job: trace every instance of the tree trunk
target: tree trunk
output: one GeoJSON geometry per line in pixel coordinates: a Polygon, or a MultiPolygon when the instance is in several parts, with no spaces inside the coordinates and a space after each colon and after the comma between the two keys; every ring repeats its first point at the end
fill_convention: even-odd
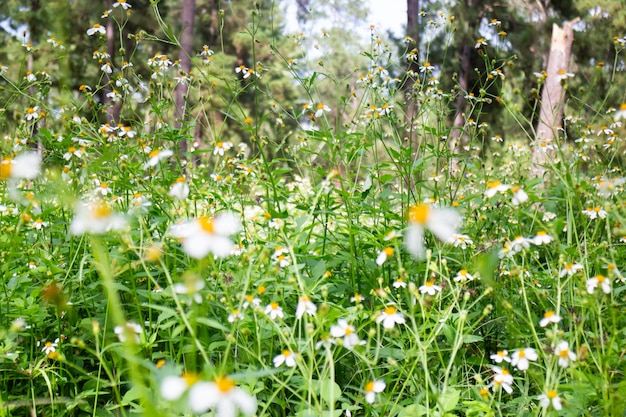
{"type": "MultiPolygon", "coordinates": [[[[181,70],[186,75],[191,72],[191,59],[193,40],[193,27],[195,11],[195,0],[184,0],[182,6],[182,33],[180,47],[179,59],[181,66],[181,70]]],[[[188,88],[187,84],[180,82],[176,88],[176,127],[181,128],[186,118],[186,111],[188,88]]],[[[186,139],[181,139],[179,143],[178,150],[179,157],[182,159],[186,158],[186,154],[189,149],[189,145],[186,139]]]]}
{"type": "MultiPolygon", "coordinates": [[[[107,95],[114,89],[110,75],[105,73],[105,77],[107,81],[103,89],[103,93],[102,100],[107,110],[106,114],[108,123],[112,126],[114,126],[118,124],[121,110],[121,102],[113,102],[112,98],[107,95]]],[[[115,35],[116,25],[112,18],[108,18],[106,25],[106,51],[110,58],[110,63],[113,65],[115,61],[116,50],[115,45],[115,35]]],[[[104,10],[108,10],[112,9],[113,0],[104,0],[104,10]]]]}
{"type": "Polygon", "coordinates": [[[561,82],[563,75],[568,72],[572,45],[574,36],[573,31],[573,25],[580,20],[577,18],[571,21],[566,22],[562,28],[555,24],[553,26],[550,51],[548,59],[547,71],[547,77],[542,91],[540,111],[540,117],[537,127],[533,148],[532,160],[533,164],[531,171],[534,175],[540,177],[545,174],[545,162],[554,161],[556,154],[555,149],[558,144],[555,140],[558,136],[558,129],[561,125],[561,121],[565,100],[564,90],[561,82]]]}
{"type": "Polygon", "coordinates": [[[469,79],[471,68],[471,45],[466,42],[465,41],[461,47],[461,63],[460,61],[461,66],[458,81],[460,90],[455,102],[455,116],[449,139],[449,148],[451,152],[460,152],[467,141],[467,133],[462,131],[465,123],[464,110],[466,101],[465,98],[465,94],[469,93],[469,79]]]}
{"type": "MultiPolygon", "coordinates": [[[[406,35],[415,41],[409,44],[415,47],[416,52],[415,57],[409,64],[409,72],[410,76],[408,76],[404,87],[406,103],[406,111],[405,118],[408,137],[406,138],[410,147],[414,153],[413,157],[418,158],[417,153],[419,149],[419,141],[417,133],[414,130],[414,122],[419,110],[417,104],[415,88],[415,77],[419,72],[419,51],[418,53],[420,35],[419,26],[419,17],[420,9],[419,0],[407,0],[407,26],[406,35]]],[[[412,178],[412,172],[408,171],[406,181],[407,189],[412,190],[414,182],[412,178]]]]}

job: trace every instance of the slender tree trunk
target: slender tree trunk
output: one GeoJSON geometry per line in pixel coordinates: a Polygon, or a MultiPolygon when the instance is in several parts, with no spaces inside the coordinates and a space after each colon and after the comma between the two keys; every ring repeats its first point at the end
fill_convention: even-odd
{"type": "Polygon", "coordinates": [[[467,141],[467,136],[462,129],[465,123],[464,115],[465,103],[466,105],[465,95],[469,90],[469,79],[471,68],[471,45],[466,42],[465,41],[461,47],[460,57],[461,55],[461,66],[458,80],[460,91],[455,101],[455,116],[449,139],[449,147],[451,152],[460,152],[467,141]]]}
{"type": "MultiPolygon", "coordinates": [[[[419,43],[420,39],[419,24],[419,19],[420,7],[419,0],[407,0],[407,28],[406,35],[412,39],[414,43],[409,43],[415,48],[414,53],[414,59],[409,62],[408,76],[404,87],[406,106],[405,122],[407,131],[407,141],[413,153],[413,158],[418,159],[419,143],[418,136],[414,129],[414,123],[419,110],[415,88],[415,77],[419,72],[419,43]]],[[[413,190],[414,181],[412,177],[412,172],[408,171],[405,180],[406,185],[409,190],[413,190]]]]}
{"type": "Polygon", "coordinates": [[[533,166],[531,171],[536,176],[543,176],[545,172],[545,163],[550,160],[554,161],[556,155],[555,148],[559,144],[554,140],[558,135],[558,129],[561,125],[561,121],[565,100],[564,90],[561,81],[564,75],[568,72],[572,45],[574,37],[573,25],[580,20],[577,18],[571,21],[566,22],[562,28],[554,23],[547,69],[547,77],[542,91],[540,111],[540,117],[536,131],[536,136],[534,141],[532,158],[533,166]]]}
{"type": "MultiPolygon", "coordinates": [[[[101,98],[107,111],[106,112],[107,123],[114,126],[118,123],[121,110],[121,103],[113,102],[112,98],[107,95],[112,92],[114,88],[111,83],[112,79],[109,74],[105,74],[107,82],[104,86],[101,98]]],[[[115,33],[116,27],[113,19],[109,18],[106,24],[106,51],[109,56],[109,62],[113,65],[115,61],[116,50],[115,45],[115,33]]],[[[113,0],[104,0],[104,10],[108,10],[112,9],[113,0]]]]}
{"type": "MultiPolygon", "coordinates": [[[[191,59],[193,40],[193,29],[195,10],[195,0],[184,0],[182,6],[182,24],[181,49],[179,55],[179,59],[181,66],[181,70],[186,75],[191,72],[191,59]]],[[[176,88],[176,127],[181,128],[186,118],[186,114],[188,87],[187,84],[180,82],[176,88]]],[[[181,159],[186,158],[186,154],[189,150],[189,144],[185,139],[179,141],[178,154],[181,159]]]]}

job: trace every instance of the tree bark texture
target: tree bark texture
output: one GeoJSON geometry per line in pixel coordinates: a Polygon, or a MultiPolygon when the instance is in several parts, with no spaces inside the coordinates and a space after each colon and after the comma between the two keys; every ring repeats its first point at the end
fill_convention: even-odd
{"type": "MultiPolygon", "coordinates": [[[[179,54],[179,58],[181,69],[185,74],[189,74],[191,70],[191,55],[193,52],[193,29],[195,10],[195,0],[184,0],[182,6],[182,33],[180,43],[181,49],[179,54]]],[[[187,84],[180,82],[176,88],[176,127],[180,128],[186,119],[186,114],[188,87],[187,84]]],[[[180,158],[185,158],[189,148],[188,140],[181,139],[179,143],[178,152],[180,158]]]]}
{"type": "Polygon", "coordinates": [[[536,135],[533,145],[533,153],[532,158],[533,164],[532,171],[537,176],[542,176],[545,172],[545,163],[550,160],[554,160],[555,154],[553,147],[557,146],[554,140],[558,135],[558,130],[561,125],[565,100],[564,88],[561,81],[564,74],[568,72],[572,45],[574,37],[573,25],[580,20],[578,18],[571,21],[566,22],[562,28],[554,23],[546,73],[547,77],[544,84],[541,97],[540,116],[536,131],[536,135]]]}

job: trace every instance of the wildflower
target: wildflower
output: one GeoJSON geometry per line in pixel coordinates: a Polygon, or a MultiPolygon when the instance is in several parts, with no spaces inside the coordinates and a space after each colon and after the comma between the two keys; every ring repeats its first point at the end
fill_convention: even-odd
{"type": "Polygon", "coordinates": [[[49,355],[55,352],[59,342],[59,338],[55,338],[54,342],[49,342],[51,341],[46,342],[43,347],[42,350],[46,355],[49,355]]]}
{"type": "Polygon", "coordinates": [[[387,306],[380,314],[376,319],[376,323],[382,323],[385,329],[389,329],[393,328],[397,324],[405,324],[405,319],[402,314],[398,312],[396,307],[392,306],[387,306]]]}
{"type": "Polygon", "coordinates": [[[478,49],[482,47],[482,46],[486,46],[487,44],[486,40],[484,38],[480,38],[476,40],[475,45],[475,49],[478,49]]]}
{"type": "Polygon", "coordinates": [[[343,319],[339,319],[336,325],[331,326],[330,331],[331,336],[338,338],[343,338],[343,345],[345,348],[350,350],[354,347],[362,343],[357,334],[354,326],[350,325],[347,321],[343,319]]]}
{"type": "Polygon", "coordinates": [[[377,257],[376,262],[377,265],[381,266],[387,259],[393,255],[394,251],[395,250],[391,247],[385,247],[379,254],[377,257]]]}
{"type": "Polygon", "coordinates": [[[440,240],[446,243],[452,243],[454,234],[456,234],[461,219],[458,213],[454,209],[448,208],[436,208],[426,204],[413,205],[409,210],[409,225],[406,235],[405,244],[409,253],[418,258],[423,257],[425,251],[423,246],[424,228],[428,229],[440,240]]]}
{"type": "Polygon", "coordinates": [[[119,340],[123,343],[127,340],[132,339],[136,344],[140,340],[138,335],[142,334],[142,329],[140,325],[132,322],[128,322],[122,326],[115,326],[114,333],[118,336],[119,340]]]}
{"type": "Polygon", "coordinates": [[[289,258],[285,255],[288,254],[288,249],[279,246],[277,247],[276,247],[273,256],[272,254],[272,259],[282,268],[289,266],[290,263],[289,258]]]}
{"type": "Polygon", "coordinates": [[[566,70],[562,69],[557,72],[557,78],[559,81],[560,82],[566,80],[567,78],[571,78],[575,76],[575,74],[574,73],[566,72],[566,70]]]}
{"type": "Polygon", "coordinates": [[[406,288],[407,284],[401,277],[399,277],[392,283],[393,287],[397,289],[400,288],[406,288]]]}
{"type": "Polygon", "coordinates": [[[611,285],[610,280],[602,275],[597,275],[588,279],[586,282],[586,289],[589,294],[593,294],[596,287],[600,286],[604,294],[609,294],[611,291],[611,285]]]}
{"type": "Polygon", "coordinates": [[[260,299],[252,295],[246,295],[244,299],[243,306],[245,308],[247,308],[251,306],[256,307],[260,305],[261,301],[260,299]]]}
{"type": "Polygon", "coordinates": [[[225,156],[224,155],[225,151],[227,151],[233,147],[232,143],[228,142],[226,142],[218,141],[213,151],[213,155],[225,156]]]}
{"type": "Polygon", "coordinates": [[[557,315],[554,311],[551,310],[544,313],[544,317],[540,320],[539,325],[542,327],[546,327],[548,324],[553,323],[558,323],[562,320],[561,316],[557,315]]]}
{"type": "Polygon", "coordinates": [[[493,197],[496,193],[503,193],[510,189],[512,187],[511,186],[503,184],[499,181],[495,180],[497,181],[489,182],[487,184],[487,189],[484,193],[485,196],[489,198],[493,197]]]}
{"type": "Polygon", "coordinates": [[[173,291],[177,294],[187,295],[192,299],[198,304],[202,304],[203,298],[200,292],[205,286],[204,280],[193,277],[188,279],[187,279],[185,283],[177,283],[173,285],[173,291]]]}
{"type": "Polygon", "coordinates": [[[9,178],[18,179],[35,179],[40,173],[41,159],[38,154],[31,152],[25,152],[12,159],[11,158],[3,159],[0,163],[0,179],[4,180],[9,178]]]}
{"type": "Polygon", "coordinates": [[[31,107],[27,108],[25,117],[27,121],[36,121],[40,116],[41,118],[42,113],[40,113],[38,109],[39,109],[38,106],[33,106],[35,107],[31,107]]]}
{"type": "Polygon", "coordinates": [[[189,389],[188,397],[188,401],[191,411],[197,414],[202,414],[210,409],[215,408],[215,416],[220,417],[235,417],[239,409],[245,416],[252,416],[257,410],[257,400],[245,391],[235,385],[234,381],[227,377],[219,377],[213,382],[199,382],[195,384],[189,389]]]}
{"type": "Polygon", "coordinates": [[[350,301],[357,304],[363,301],[364,299],[364,297],[360,294],[356,293],[353,297],[351,297],[350,301]]]}
{"type": "Polygon", "coordinates": [[[560,341],[556,346],[554,352],[558,359],[558,365],[564,368],[568,367],[570,361],[575,361],[577,357],[575,353],[569,350],[569,345],[567,341],[560,341]]]}
{"type": "Polygon", "coordinates": [[[374,381],[370,381],[366,384],[365,391],[365,396],[366,402],[370,403],[370,404],[374,403],[375,399],[377,393],[382,393],[386,386],[386,383],[380,380],[376,380],[374,381]]]}
{"type": "Polygon", "coordinates": [[[180,177],[170,186],[170,190],[168,195],[174,198],[180,200],[185,200],[188,196],[190,191],[189,187],[186,182],[184,177],[180,177]]]}
{"type": "Polygon", "coordinates": [[[513,377],[508,370],[499,367],[495,366],[492,368],[495,373],[493,377],[493,381],[489,385],[495,393],[500,386],[503,389],[508,393],[512,393],[512,388],[511,386],[513,382],[513,377]]]}
{"type": "Polygon", "coordinates": [[[497,363],[502,363],[503,361],[510,362],[511,362],[511,358],[508,355],[508,351],[506,350],[500,350],[502,351],[498,351],[490,356],[490,359],[497,363]]]}
{"type": "Polygon", "coordinates": [[[528,200],[528,196],[524,190],[520,187],[516,186],[511,189],[511,190],[513,194],[512,203],[514,205],[519,205],[527,201],[528,200]]]}
{"type": "Polygon", "coordinates": [[[469,246],[473,245],[473,241],[468,235],[462,234],[455,234],[452,236],[454,248],[455,247],[462,247],[460,248],[465,249],[469,246]]]}
{"type": "Polygon", "coordinates": [[[294,353],[290,350],[283,350],[280,354],[274,357],[273,360],[274,367],[279,368],[283,363],[288,367],[295,367],[296,363],[296,358],[294,353]]]}
{"type": "Polygon", "coordinates": [[[427,294],[433,296],[442,290],[442,287],[433,283],[435,282],[430,280],[418,288],[421,294],[427,294]]]}
{"type": "Polygon", "coordinates": [[[42,228],[47,227],[48,223],[44,221],[40,218],[38,218],[32,223],[31,227],[32,227],[37,230],[42,230],[42,228]]]}
{"type": "Polygon", "coordinates": [[[330,107],[329,107],[323,103],[319,103],[317,106],[317,109],[315,113],[315,118],[320,118],[323,114],[325,112],[329,112],[331,111],[330,107]]]}
{"type": "Polygon", "coordinates": [[[282,308],[277,302],[272,302],[268,305],[267,305],[264,312],[272,320],[281,319],[285,316],[284,315],[282,308]]]}
{"type": "Polygon", "coordinates": [[[132,7],[130,4],[128,4],[126,0],[119,0],[112,4],[114,8],[122,6],[121,7],[125,10],[126,10],[132,7]]]}
{"type": "Polygon", "coordinates": [[[529,239],[530,242],[538,246],[540,245],[547,244],[553,241],[554,239],[553,237],[548,234],[544,231],[539,231],[534,237],[529,239]]]}
{"type": "Polygon", "coordinates": [[[430,62],[426,61],[423,65],[419,67],[419,72],[423,73],[424,72],[432,72],[435,68],[430,62]]]}
{"type": "Polygon", "coordinates": [[[106,30],[105,27],[97,23],[90,28],[86,32],[88,36],[91,36],[97,33],[97,34],[104,35],[106,34],[106,30]]]}
{"type": "Polygon", "coordinates": [[[510,250],[514,253],[517,253],[521,251],[530,247],[530,243],[529,245],[530,240],[522,236],[518,236],[513,239],[513,241],[509,242],[510,247],[509,245],[510,250]]]}
{"type": "Polygon", "coordinates": [[[540,399],[540,405],[544,408],[548,408],[551,404],[555,410],[562,410],[562,405],[560,397],[558,395],[557,391],[550,390],[545,393],[538,396],[539,401],[540,399]]]}
{"type": "Polygon", "coordinates": [[[109,231],[121,231],[127,228],[127,220],[121,215],[114,213],[106,203],[102,202],[90,202],[88,203],[81,203],[76,205],[75,214],[69,229],[70,233],[74,235],[81,235],[85,233],[99,234],[103,234],[109,231]]]}
{"type": "Polygon", "coordinates": [[[461,269],[457,274],[454,279],[455,282],[459,282],[464,283],[468,281],[472,281],[474,280],[474,276],[469,273],[466,269],[461,269]]]}
{"type": "Polygon", "coordinates": [[[591,220],[595,220],[597,218],[602,218],[602,219],[606,218],[607,214],[605,210],[598,206],[592,208],[591,207],[587,207],[586,209],[582,211],[584,215],[585,215],[591,219],[591,220]]]}
{"type": "Polygon", "coordinates": [[[313,303],[309,297],[305,295],[300,298],[296,310],[296,315],[297,319],[301,319],[305,312],[310,316],[314,316],[317,310],[317,306],[313,303]]]}
{"type": "Polygon", "coordinates": [[[571,276],[578,272],[583,270],[583,266],[580,263],[576,262],[574,263],[568,263],[564,264],[563,268],[559,273],[559,278],[560,278],[566,275],[571,276]]]}
{"type": "Polygon", "coordinates": [[[511,359],[511,365],[517,367],[518,370],[524,371],[528,369],[529,365],[529,361],[534,361],[538,359],[538,356],[535,350],[531,348],[525,348],[517,350],[512,354],[511,359]]]}
{"type": "Polygon", "coordinates": [[[173,155],[173,151],[168,149],[164,150],[154,149],[156,150],[151,151],[149,155],[149,160],[143,165],[143,169],[156,166],[161,160],[166,159],[173,155]]]}
{"type": "Polygon", "coordinates": [[[210,253],[219,258],[224,258],[230,254],[234,244],[228,236],[236,233],[240,230],[241,226],[240,220],[233,214],[229,212],[224,212],[212,217],[202,217],[180,224],[171,227],[170,233],[173,237],[182,239],[183,250],[192,258],[201,259],[210,253]]]}

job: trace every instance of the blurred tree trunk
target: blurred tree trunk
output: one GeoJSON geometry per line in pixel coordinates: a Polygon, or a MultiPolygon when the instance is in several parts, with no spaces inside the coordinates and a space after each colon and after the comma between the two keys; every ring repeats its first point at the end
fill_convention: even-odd
{"type": "Polygon", "coordinates": [[[476,10],[477,6],[473,0],[466,0],[457,4],[463,12],[462,16],[467,16],[467,21],[460,26],[462,31],[459,35],[461,42],[459,49],[460,64],[459,68],[458,85],[460,90],[454,104],[455,110],[455,115],[448,142],[450,151],[460,153],[467,143],[468,135],[463,129],[465,123],[465,113],[466,101],[465,97],[470,91],[470,76],[473,70],[472,61],[473,44],[478,35],[478,27],[485,14],[483,9],[476,10]]]}
{"type": "MultiPolygon", "coordinates": [[[[181,71],[186,75],[191,72],[191,55],[193,52],[193,29],[195,10],[195,0],[184,0],[182,4],[182,34],[180,42],[180,46],[179,59],[181,67],[181,71]]],[[[176,127],[180,129],[187,117],[186,113],[188,88],[187,83],[181,82],[176,86],[176,127]]],[[[178,154],[181,159],[186,158],[186,154],[189,149],[189,145],[186,139],[181,139],[178,148],[178,154]]]]}
{"type": "MultiPolygon", "coordinates": [[[[405,118],[408,137],[407,136],[408,143],[413,152],[413,157],[417,159],[417,153],[419,149],[419,140],[413,125],[419,111],[417,102],[417,98],[415,88],[415,78],[419,71],[419,43],[420,39],[419,22],[420,5],[419,0],[407,0],[407,24],[406,35],[414,41],[408,44],[415,46],[415,56],[413,60],[409,61],[408,76],[405,84],[406,112],[405,118]]],[[[406,184],[410,191],[414,183],[412,176],[412,172],[407,172],[406,184]]]]}
{"type": "MultiPolygon", "coordinates": [[[[109,74],[104,73],[107,81],[102,91],[103,95],[102,100],[107,110],[107,121],[111,126],[115,126],[119,122],[119,118],[121,110],[121,102],[113,102],[111,97],[107,95],[113,91],[112,79],[109,74]]],[[[106,51],[109,56],[109,62],[113,65],[116,53],[115,42],[115,36],[116,26],[113,19],[109,18],[106,24],[106,51]]],[[[112,8],[113,0],[104,0],[103,2],[104,10],[111,10],[112,8]]]]}
{"type": "Polygon", "coordinates": [[[540,118],[537,126],[532,157],[533,166],[531,170],[534,175],[540,177],[545,174],[545,163],[550,160],[554,161],[556,156],[555,147],[558,145],[554,139],[558,136],[558,130],[561,125],[561,121],[565,100],[564,88],[561,82],[564,74],[568,72],[573,40],[573,25],[580,20],[577,18],[571,21],[566,22],[562,28],[555,24],[553,26],[552,36],[547,68],[547,77],[541,94],[540,118]]]}

